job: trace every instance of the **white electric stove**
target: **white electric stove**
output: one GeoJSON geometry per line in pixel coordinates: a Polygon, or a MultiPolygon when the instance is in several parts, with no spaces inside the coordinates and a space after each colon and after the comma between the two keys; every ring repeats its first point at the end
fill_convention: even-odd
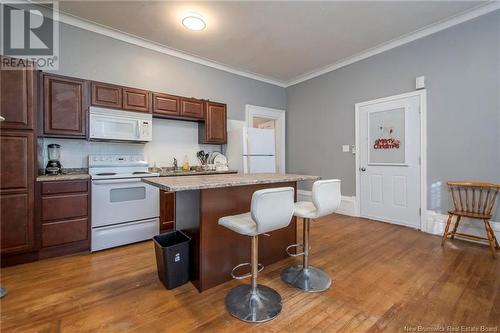
{"type": "Polygon", "coordinates": [[[148,164],[143,155],[89,155],[89,173],[92,179],[92,223],[91,252],[150,239],[159,233],[159,190],[155,187],[145,183],[140,179],[150,177],[156,177],[160,174],[148,172],[148,164]]]}

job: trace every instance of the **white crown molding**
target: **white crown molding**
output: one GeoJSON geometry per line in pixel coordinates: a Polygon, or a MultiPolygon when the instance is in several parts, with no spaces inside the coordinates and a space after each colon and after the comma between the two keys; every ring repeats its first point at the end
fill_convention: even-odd
{"type": "Polygon", "coordinates": [[[289,87],[335,70],[384,52],[397,47],[446,29],[467,21],[500,9],[500,1],[496,0],[490,3],[476,7],[466,12],[440,22],[432,24],[416,31],[369,49],[323,68],[295,78],[286,82],[286,87],[289,87]]]}
{"type": "Polygon", "coordinates": [[[59,21],[63,23],[96,33],[138,46],[165,54],[203,65],[223,71],[267,83],[282,87],[286,87],[286,82],[280,81],[257,74],[233,68],[220,63],[174,49],[119,30],[108,27],[92,21],[90,21],[59,11],[59,21]]]}
{"type": "Polygon", "coordinates": [[[500,1],[494,0],[487,4],[476,7],[466,12],[434,24],[428,26],[411,33],[382,44],[347,58],[318,70],[300,76],[288,81],[282,81],[257,74],[233,68],[229,66],[207,59],[180,51],[113,28],[108,27],[95,22],[83,19],[61,11],[59,11],[59,21],[73,26],[152,50],[213,68],[234,74],[285,88],[327,73],[362,60],[435,33],[494,11],[500,9],[500,1]]]}

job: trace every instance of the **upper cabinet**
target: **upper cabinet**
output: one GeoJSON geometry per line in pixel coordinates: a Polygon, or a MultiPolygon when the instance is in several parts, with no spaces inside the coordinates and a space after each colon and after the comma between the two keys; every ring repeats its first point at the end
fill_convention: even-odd
{"type": "Polygon", "coordinates": [[[187,98],[181,97],[180,102],[181,102],[180,115],[183,117],[192,118],[202,120],[204,119],[204,111],[205,101],[200,99],[191,98],[187,98]]]}
{"type": "Polygon", "coordinates": [[[22,129],[29,130],[34,128],[33,110],[36,99],[36,90],[34,86],[36,79],[36,72],[31,65],[26,66],[17,59],[9,58],[10,62],[5,62],[4,66],[11,66],[9,70],[4,69],[0,71],[0,115],[6,120],[0,123],[0,128],[5,129],[22,129]]]}
{"type": "MultiPolygon", "coordinates": [[[[43,74],[43,136],[87,138],[87,115],[88,105],[137,112],[152,113],[154,117],[179,119],[199,122],[200,135],[199,142],[206,144],[225,144],[227,140],[227,118],[226,105],[201,99],[189,98],[99,82],[78,79],[49,74],[43,74]]],[[[29,113],[15,112],[10,111],[16,124],[27,126],[30,124],[29,113]]],[[[28,101],[19,100],[16,109],[26,110],[29,105],[28,101]]],[[[16,80],[27,85],[30,79],[17,74],[16,80]]],[[[9,78],[2,73],[2,80],[8,80],[9,78]]],[[[19,93],[9,92],[14,96],[19,93]]],[[[5,104],[2,99],[2,110],[5,104]]],[[[2,85],[2,94],[5,85],[2,85]]]]}
{"type": "Polygon", "coordinates": [[[91,104],[95,106],[114,108],[130,111],[151,113],[151,93],[146,90],[125,87],[97,82],[92,82],[91,85],[92,95],[91,100],[91,104]]]}
{"type": "Polygon", "coordinates": [[[176,117],[180,116],[180,97],[178,96],[171,95],[160,93],[153,93],[153,115],[161,117],[163,116],[168,117],[176,117]]]}
{"type": "Polygon", "coordinates": [[[122,108],[126,110],[140,112],[144,112],[151,113],[151,95],[149,91],[139,89],[129,88],[124,87],[122,90],[122,95],[123,99],[122,108]]]}
{"type": "Polygon", "coordinates": [[[122,88],[119,86],[108,84],[96,82],[92,82],[91,85],[92,94],[91,103],[92,105],[97,106],[116,108],[122,108],[122,88]]]}
{"type": "Polygon", "coordinates": [[[205,118],[205,122],[199,124],[199,142],[203,144],[227,144],[227,109],[226,104],[219,103],[213,102],[206,102],[205,118]]]}
{"type": "Polygon", "coordinates": [[[43,106],[43,134],[49,136],[72,137],[77,137],[86,138],[86,114],[88,106],[87,103],[87,82],[83,80],[47,74],[43,74],[43,95],[44,99],[43,106]]]}

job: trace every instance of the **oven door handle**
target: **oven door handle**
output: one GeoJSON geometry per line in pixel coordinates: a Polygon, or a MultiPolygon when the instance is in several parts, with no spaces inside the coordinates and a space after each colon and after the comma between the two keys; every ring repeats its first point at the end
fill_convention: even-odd
{"type": "Polygon", "coordinates": [[[142,179],[140,178],[122,178],[120,179],[99,180],[92,180],[92,183],[97,185],[106,184],[125,183],[138,183],[142,182],[142,179]]]}

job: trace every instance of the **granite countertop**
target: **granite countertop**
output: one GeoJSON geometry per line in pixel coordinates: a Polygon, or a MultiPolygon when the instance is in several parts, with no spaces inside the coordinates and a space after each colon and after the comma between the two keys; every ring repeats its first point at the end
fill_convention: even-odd
{"type": "Polygon", "coordinates": [[[156,171],[158,172],[160,177],[170,177],[185,176],[206,175],[228,174],[234,174],[238,172],[237,170],[215,171],[217,170],[203,170],[199,169],[187,171],[176,171],[163,169],[160,171],[156,171]]]}
{"type": "Polygon", "coordinates": [[[263,184],[309,180],[316,180],[321,178],[317,176],[289,174],[270,173],[250,174],[239,174],[213,175],[200,175],[188,177],[175,177],[143,178],[142,181],[157,187],[165,191],[178,191],[197,190],[213,188],[229,187],[256,184],[263,184]]]}
{"type": "Polygon", "coordinates": [[[65,169],[62,169],[62,173],[57,175],[44,175],[42,170],[39,171],[39,176],[35,180],[41,182],[46,181],[53,181],[76,180],[85,180],[90,179],[90,175],[88,173],[88,169],[84,168],[69,168],[65,169]]]}

